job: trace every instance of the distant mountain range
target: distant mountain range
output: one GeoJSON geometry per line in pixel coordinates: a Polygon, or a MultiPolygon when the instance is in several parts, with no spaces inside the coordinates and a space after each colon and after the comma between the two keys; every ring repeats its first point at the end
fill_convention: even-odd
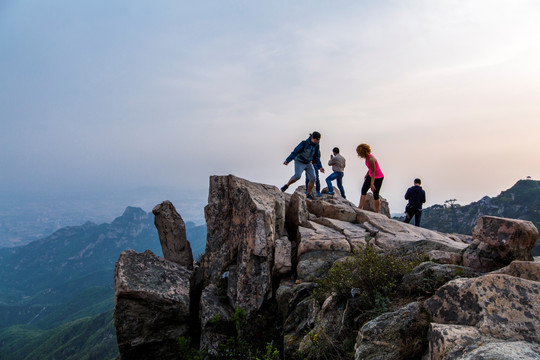
{"type": "MultiPolygon", "coordinates": [[[[531,221],[540,230],[540,181],[532,180],[519,180],[516,184],[509,189],[492,198],[486,196],[476,202],[466,205],[452,204],[452,201],[444,205],[435,205],[423,210],[421,226],[426,228],[447,233],[452,233],[471,234],[474,227],[481,216],[486,215],[518,219],[531,221]]],[[[534,256],[540,255],[540,243],[538,240],[533,251],[534,256]]]]}
{"type": "MultiPolygon", "coordinates": [[[[158,256],[162,256],[159,240],[153,221],[153,215],[135,207],[128,207],[122,215],[109,224],[98,225],[90,222],[80,226],[65,227],[47,237],[24,246],[0,249],[0,348],[0,359],[114,359],[117,355],[117,345],[112,319],[112,312],[114,304],[114,266],[121,252],[129,248],[139,252],[149,249],[158,256]]],[[[204,251],[206,239],[206,226],[199,226],[187,221],[186,229],[195,257],[204,251]]]]}

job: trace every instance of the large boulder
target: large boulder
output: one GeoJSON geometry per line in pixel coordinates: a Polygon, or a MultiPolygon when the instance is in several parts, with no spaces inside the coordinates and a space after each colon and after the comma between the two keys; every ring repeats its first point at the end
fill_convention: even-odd
{"type": "Polygon", "coordinates": [[[356,220],[356,207],[349,201],[341,197],[334,197],[327,195],[323,195],[323,196],[307,202],[307,210],[318,217],[325,217],[344,221],[353,222],[356,220]]]}
{"type": "Polygon", "coordinates": [[[185,267],[158,257],[148,250],[141,254],[129,250],[122,252],[115,268],[115,302],[114,319],[120,355],[121,360],[158,358],[162,359],[178,359],[178,349],[177,338],[189,335],[190,297],[190,279],[193,272],[185,267]]]}
{"type": "Polygon", "coordinates": [[[492,273],[505,274],[524,279],[540,282],[540,263],[531,262],[527,261],[514,261],[509,265],[501,269],[492,272],[492,273]]]}
{"type": "Polygon", "coordinates": [[[207,239],[206,250],[200,265],[204,272],[204,285],[217,284],[224,274],[228,274],[227,294],[232,308],[240,307],[250,314],[260,309],[263,303],[272,296],[272,273],[274,266],[275,244],[287,236],[285,229],[285,199],[282,192],[275,186],[254,183],[231,175],[227,176],[214,176],[210,177],[209,202],[205,209],[205,215],[207,223],[207,239]]]}
{"type": "Polygon", "coordinates": [[[182,218],[170,201],[165,201],[160,204],[155,206],[152,211],[155,216],[155,225],[157,229],[163,253],[165,259],[179,264],[185,266],[190,269],[193,269],[193,257],[189,241],[187,240],[185,224],[182,218]]]}
{"type": "Polygon", "coordinates": [[[311,228],[299,227],[299,242],[297,254],[298,258],[296,271],[299,279],[306,281],[313,281],[319,279],[325,275],[337,259],[344,257],[350,254],[351,250],[351,245],[344,235],[333,229],[314,222],[309,222],[311,228]]]}
{"type": "MultiPolygon", "coordinates": [[[[371,192],[367,192],[369,193],[366,196],[366,200],[364,204],[363,210],[369,211],[371,212],[375,212],[375,201],[371,192]]],[[[390,218],[391,218],[391,214],[388,201],[384,198],[380,196],[381,206],[380,213],[390,218]]]]}
{"type": "Polygon", "coordinates": [[[425,301],[425,306],[435,323],[444,324],[450,324],[476,327],[480,333],[497,338],[515,341],[530,341],[540,343],[540,283],[502,274],[488,274],[477,278],[467,279],[463,278],[452,280],[438,290],[435,295],[425,301]]]}
{"type": "Polygon", "coordinates": [[[470,278],[480,276],[481,274],[469,268],[457,265],[445,264],[439,264],[432,262],[424,262],[411,271],[410,273],[405,275],[399,288],[401,293],[419,295],[432,295],[438,289],[449,281],[459,277],[470,278]]]}
{"type": "Polygon", "coordinates": [[[287,205],[286,220],[287,224],[293,226],[297,227],[303,225],[307,222],[309,216],[306,201],[306,197],[303,190],[299,188],[292,194],[289,201],[287,205]]]}
{"type": "Polygon", "coordinates": [[[538,237],[538,231],[532,222],[528,221],[502,218],[491,216],[484,216],[479,218],[477,224],[473,230],[473,242],[463,254],[463,265],[473,268],[479,271],[486,272],[492,271],[505,266],[516,260],[521,260],[532,261],[533,259],[531,252],[538,237]]]}
{"type": "Polygon", "coordinates": [[[459,325],[438,324],[434,323],[430,327],[428,334],[429,349],[426,358],[432,360],[476,360],[481,359],[504,360],[519,360],[540,359],[540,344],[523,341],[507,341],[482,334],[476,327],[459,325]]]}
{"type": "Polygon", "coordinates": [[[355,348],[355,360],[397,360],[417,358],[421,355],[423,349],[422,344],[422,339],[427,331],[427,320],[422,312],[422,305],[417,302],[413,302],[402,308],[397,311],[383,314],[365,324],[359,331],[355,348]]]}

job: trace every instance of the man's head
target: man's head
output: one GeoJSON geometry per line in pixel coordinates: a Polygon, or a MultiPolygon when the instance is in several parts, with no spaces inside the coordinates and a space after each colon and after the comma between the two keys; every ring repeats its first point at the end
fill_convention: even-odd
{"type": "Polygon", "coordinates": [[[339,154],[339,148],[338,147],[334,147],[336,148],[332,148],[334,149],[332,150],[334,154],[337,154],[335,155],[339,154]]]}
{"type": "Polygon", "coordinates": [[[414,180],[414,184],[417,185],[421,185],[421,179],[417,178],[415,179],[414,180]]]}
{"type": "Polygon", "coordinates": [[[319,132],[315,131],[311,134],[310,133],[311,139],[311,141],[316,144],[320,141],[321,135],[319,132]]]}

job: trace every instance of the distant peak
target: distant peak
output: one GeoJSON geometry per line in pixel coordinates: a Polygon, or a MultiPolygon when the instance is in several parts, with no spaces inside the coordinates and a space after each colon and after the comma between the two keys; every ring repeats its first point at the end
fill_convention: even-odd
{"type": "Polygon", "coordinates": [[[121,217],[121,218],[138,219],[147,216],[147,213],[142,209],[138,207],[127,206],[125,210],[121,217]]]}

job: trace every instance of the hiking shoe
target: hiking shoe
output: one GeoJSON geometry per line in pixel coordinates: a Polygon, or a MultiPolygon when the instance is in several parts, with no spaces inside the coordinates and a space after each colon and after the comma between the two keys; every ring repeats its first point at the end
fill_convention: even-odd
{"type": "Polygon", "coordinates": [[[306,199],[313,200],[314,200],[313,196],[311,194],[307,194],[306,197],[306,199]]]}
{"type": "Polygon", "coordinates": [[[327,192],[327,195],[333,195],[336,193],[332,192],[327,192]]]}
{"type": "Polygon", "coordinates": [[[281,191],[284,192],[288,189],[289,186],[286,184],[285,185],[281,187],[281,191]]]}
{"type": "Polygon", "coordinates": [[[321,192],[317,192],[316,195],[317,193],[317,197],[321,197],[321,195],[322,197],[321,192]]]}

